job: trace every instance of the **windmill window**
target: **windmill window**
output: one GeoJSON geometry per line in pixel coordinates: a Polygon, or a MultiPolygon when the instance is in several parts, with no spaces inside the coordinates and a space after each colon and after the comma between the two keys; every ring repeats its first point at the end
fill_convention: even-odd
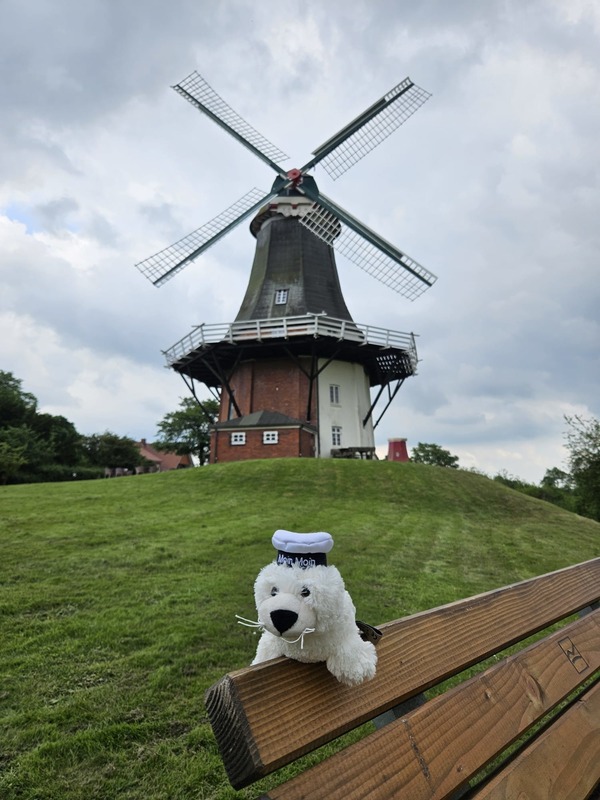
{"type": "Polygon", "coordinates": [[[278,444],[278,431],[263,431],[263,444],[278,444]]]}
{"type": "Polygon", "coordinates": [[[332,426],[332,446],[341,446],[342,440],[342,428],[339,426],[332,426]]]}
{"type": "Polygon", "coordinates": [[[288,289],[278,289],[275,293],[275,304],[279,305],[283,305],[287,303],[288,297],[288,289]]]}
{"type": "Polygon", "coordinates": [[[246,445],[246,432],[234,432],[236,433],[231,433],[230,440],[231,445],[246,445]]]}
{"type": "Polygon", "coordinates": [[[330,400],[331,405],[339,405],[340,401],[340,387],[337,385],[329,385],[330,400]]]}

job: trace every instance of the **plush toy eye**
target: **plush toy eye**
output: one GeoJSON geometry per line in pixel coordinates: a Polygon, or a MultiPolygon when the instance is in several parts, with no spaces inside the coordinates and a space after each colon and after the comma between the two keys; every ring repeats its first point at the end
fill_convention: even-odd
{"type": "Polygon", "coordinates": [[[274,586],[271,590],[271,596],[274,596],[278,594],[279,593],[279,589],[278,588],[274,586]]]}
{"type": "Polygon", "coordinates": [[[307,587],[303,587],[300,593],[300,594],[302,597],[306,597],[310,596],[311,592],[310,591],[307,587]]]}

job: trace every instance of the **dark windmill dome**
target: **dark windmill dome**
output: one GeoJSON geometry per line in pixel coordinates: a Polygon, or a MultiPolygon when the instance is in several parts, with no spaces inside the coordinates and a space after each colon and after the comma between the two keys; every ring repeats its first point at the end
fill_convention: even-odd
{"type": "Polygon", "coordinates": [[[236,320],[265,319],[276,317],[291,317],[324,313],[332,317],[352,321],[351,317],[343,297],[332,247],[314,235],[300,223],[300,218],[311,210],[312,203],[299,193],[280,197],[259,212],[250,225],[250,229],[256,240],[256,251],[247,290],[236,320]]]}
{"type": "Polygon", "coordinates": [[[201,228],[137,265],[138,269],[159,287],[241,222],[251,216],[250,230],[256,241],[255,254],[245,295],[233,324],[200,325],[165,353],[168,365],[180,373],[193,391],[196,380],[220,397],[220,415],[213,432],[210,461],[281,456],[374,456],[374,430],[405,379],[416,373],[417,356],[414,336],[355,323],[344,300],[335,257],[335,250],[388,287],[413,300],[435,282],[435,276],[322,193],[310,172],[320,163],[335,180],[407,120],[431,95],[407,78],[313,152],[313,157],[300,169],[285,170],[278,165],[287,156],[255,130],[223,101],[196,71],[173,88],[272,168],[277,177],[267,194],[255,188],[201,228]]]}

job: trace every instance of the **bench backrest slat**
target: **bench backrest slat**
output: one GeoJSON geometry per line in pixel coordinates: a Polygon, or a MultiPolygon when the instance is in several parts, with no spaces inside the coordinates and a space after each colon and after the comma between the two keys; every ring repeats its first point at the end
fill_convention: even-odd
{"type": "Polygon", "coordinates": [[[510,797],[522,797],[531,800],[546,800],[550,795],[550,787],[554,787],[554,796],[587,798],[600,781],[600,681],[582,696],[561,716],[513,760],[487,783],[470,796],[470,800],[505,800],[510,797]]]}
{"type": "Polygon", "coordinates": [[[269,800],[359,800],[407,796],[414,800],[442,800],[451,796],[486,765],[600,668],[600,609],[580,619],[457,686],[268,793],[269,800]]]}
{"type": "Polygon", "coordinates": [[[280,659],[231,673],[209,689],[206,695],[206,707],[230,781],[236,789],[244,786],[351,729],[507,646],[597,601],[600,597],[600,557],[590,561],[383,625],[384,635],[378,645],[379,660],[376,678],[357,687],[344,687],[330,675],[323,664],[301,664],[289,659],[280,659]]]}

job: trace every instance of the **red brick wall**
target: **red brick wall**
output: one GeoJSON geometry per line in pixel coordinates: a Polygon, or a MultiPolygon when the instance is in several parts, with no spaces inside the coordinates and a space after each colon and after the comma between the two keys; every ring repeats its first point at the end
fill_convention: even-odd
{"type": "Polygon", "coordinates": [[[316,448],[315,435],[305,430],[300,430],[300,449],[299,456],[314,458],[316,455],[316,448]]]}
{"type": "MultiPolygon", "coordinates": [[[[229,382],[242,415],[264,410],[280,412],[294,419],[306,420],[306,416],[310,382],[293,360],[282,358],[249,361],[241,363],[230,378],[229,382]]],[[[228,420],[229,396],[227,392],[223,390],[222,395],[219,421],[228,420]]],[[[316,392],[314,390],[311,405],[311,423],[316,424],[317,403],[316,392]]],[[[306,358],[306,369],[310,361],[306,358]]],[[[231,416],[237,416],[234,409],[231,416]]]]}
{"type": "Polygon", "coordinates": [[[279,429],[278,444],[263,444],[263,429],[251,429],[246,431],[246,445],[231,445],[231,431],[216,431],[211,436],[211,463],[236,461],[253,459],[295,457],[315,457],[314,436],[307,431],[296,428],[289,429],[279,429]]]}

